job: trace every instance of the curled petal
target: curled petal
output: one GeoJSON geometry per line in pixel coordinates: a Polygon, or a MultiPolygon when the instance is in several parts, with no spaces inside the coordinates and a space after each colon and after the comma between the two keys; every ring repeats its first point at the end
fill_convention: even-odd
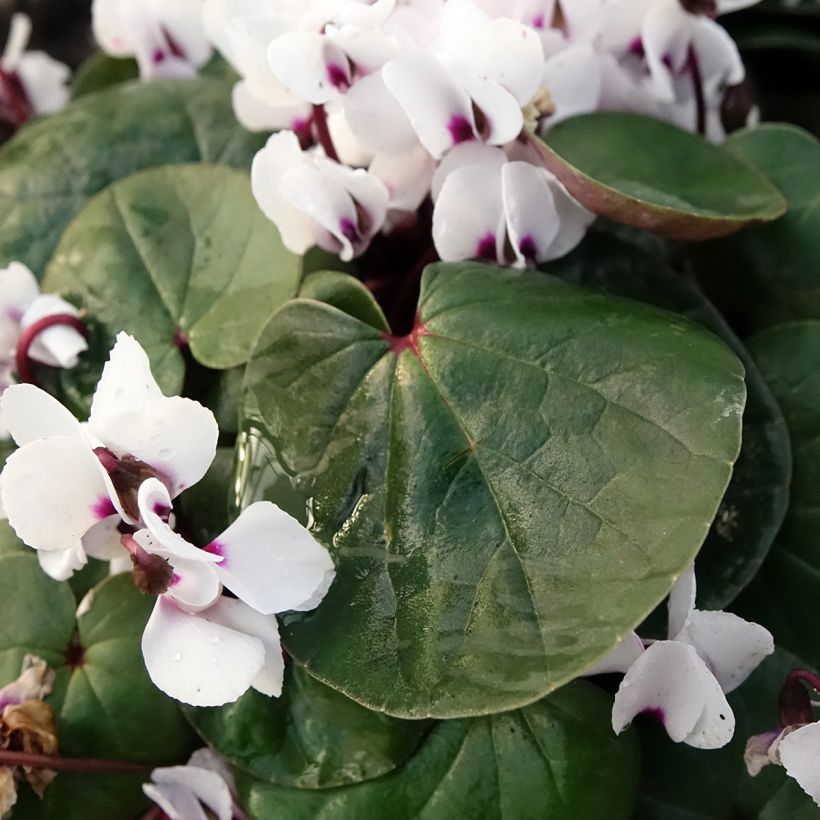
{"type": "Polygon", "coordinates": [[[347,90],[352,82],[351,67],[345,52],[329,38],[317,32],[303,31],[293,31],[279,36],[270,44],[267,54],[271,69],[278,80],[296,96],[313,104],[322,105],[347,90]]]}
{"type": "Polygon", "coordinates": [[[195,795],[185,787],[174,783],[168,783],[159,785],[154,783],[146,783],[142,788],[146,796],[160,807],[164,815],[174,820],[208,820],[208,817],[195,795]]]}
{"type": "Polygon", "coordinates": [[[437,252],[443,261],[455,261],[478,258],[495,262],[504,260],[503,249],[506,231],[500,168],[489,166],[470,166],[457,169],[447,177],[442,186],[435,204],[433,219],[433,236],[437,252]]]}
{"type": "Polygon", "coordinates": [[[696,581],[694,565],[690,565],[676,580],[670,592],[667,606],[668,614],[668,637],[673,640],[678,636],[685,626],[690,614],[694,611],[696,599],[696,581]]]}
{"type": "Polygon", "coordinates": [[[685,11],[677,0],[660,0],[648,11],[642,27],[642,41],[646,61],[651,77],[651,86],[656,97],[664,102],[672,102],[675,98],[673,79],[673,73],[681,70],[686,62],[694,28],[698,18],[685,11]]]}
{"type": "Polygon", "coordinates": [[[267,614],[296,609],[312,598],[318,589],[326,585],[327,576],[335,574],[334,565],[327,550],[317,542],[299,522],[270,502],[257,502],[245,509],[233,524],[206,549],[224,557],[216,570],[223,584],[247,604],[259,612],[267,614]]]}
{"type": "Polygon", "coordinates": [[[222,597],[208,612],[208,616],[212,621],[239,632],[259,638],[265,647],[265,663],[252,683],[252,687],[263,694],[276,697],[281,695],[285,665],[279,635],[277,619],[272,615],[264,615],[260,613],[238,600],[222,597]]]}
{"type": "Polygon", "coordinates": [[[501,85],[469,71],[458,71],[454,73],[478,110],[482,118],[480,138],[491,145],[505,145],[513,140],[520,134],[524,124],[524,118],[521,106],[514,96],[501,85]]]}
{"type": "Polygon", "coordinates": [[[37,557],[40,565],[44,572],[52,578],[58,581],[65,581],[72,577],[75,571],[82,569],[87,563],[87,559],[82,542],[78,542],[70,548],[56,551],[38,550],[37,557]]]}
{"type": "Polygon", "coordinates": [[[684,628],[676,639],[692,645],[706,663],[725,693],[731,692],[741,685],[765,658],[774,652],[773,636],[762,626],[747,621],[729,612],[712,612],[695,610],[691,614],[684,628]]]}
{"type": "Polygon", "coordinates": [[[817,764],[820,759],[820,723],[812,723],[795,730],[787,735],[780,741],[778,749],[780,760],[787,772],[816,803],[820,806],[820,769],[817,764]]]}
{"type": "Polygon", "coordinates": [[[661,719],[671,739],[701,749],[721,748],[730,741],[734,731],[735,721],[733,713],[718,682],[692,647],[682,643],[671,641],[659,641],[648,648],[635,662],[625,676],[615,697],[612,715],[613,730],[619,734],[628,726],[636,715],[643,712],[653,713],[661,719]]]}
{"type": "MultiPolygon", "coordinates": [[[[185,766],[178,766],[155,769],[151,775],[152,781],[163,790],[169,786],[183,789],[209,808],[219,820],[231,820],[233,813],[233,800],[229,786],[218,773],[189,764],[185,766]]],[[[193,815],[179,813],[179,817],[187,818],[193,815]]],[[[180,807],[175,805],[176,810],[180,807]]]]}
{"type": "Polygon", "coordinates": [[[112,512],[112,504],[98,461],[87,445],[77,439],[57,436],[31,442],[10,455],[6,461],[1,488],[3,507],[12,527],[23,542],[36,549],[59,551],[78,543],[89,529],[112,512]]]}
{"type": "Polygon", "coordinates": [[[386,64],[381,71],[385,84],[404,110],[424,147],[435,157],[439,158],[455,145],[475,138],[476,132],[471,99],[464,89],[433,56],[423,52],[413,51],[401,54],[386,64]]]}
{"type": "Polygon", "coordinates": [[[5,358],[11,356],[17,344],[20,330],[19,325],[23,315],[39,294],[37,281],[32,272],[22,263],[12,262],[8,267],[0,269],[0,357],[5,358]]]}
{"type": "Polygon", "coordinates": [[[171,697],[194,706],[216,706],[235,701],[248,690],[265,663],[265,649],[261,640],[225,627],[208,619],[208,610],[195,614],[187,613],[180,609],[166,596],[160,596],[143,634],[142,649],[148,673],[155,685],[171,697]]]}
{"type": "MultiPolygon", "coordinates": [[[[84,337],[75,329],[71,327],[58,325],[48,328],[34,339],[29,349],[29,356],[36,361],[55,367],[70,368],[76,366],[80,354],[86,351],[88,346],[84,337]]],[[[61,314],[78,317],[80,313],[75,307],[54,294],[44,294],[37,297],[24,314],[21,320],[21,328],[24,330],[44,318],[61,314]]]]}

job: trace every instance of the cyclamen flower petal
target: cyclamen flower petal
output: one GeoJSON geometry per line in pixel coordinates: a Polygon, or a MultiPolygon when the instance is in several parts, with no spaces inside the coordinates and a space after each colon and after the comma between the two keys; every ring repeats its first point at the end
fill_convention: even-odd
{"type": "Polygon", "coordinates": [[[628,726],[636,715],[642,712],[651,712],[661,719],[671,739],[701,749],[721,748],[732,739],[735,723],[734,715],[719,685],[693,647],[674,641],[660,641],[651,645],[635,662],[626,674],[615,697],[612,715],[613,729],[618,735],[628,726]]]}
{"type": "Polygon", "coordinates": [[[263,640],[224,626],[209,618],[209,609],[193,614],[181,610],[168,595],[159,597],[143,634],[142,649],[148,674],[157,687],[175,699],[196,706],[219,706],[236,700],[249,689],[266,662],[266,651],[263,640]]]}
{"type": "Polygon", "coordinates": [[[59,581],[68,580],[77,571],[83,568],[87,563],[87,555],[81,540],[71,548],[54,551],[38,550],[37,557],[43,571],[52,578],[59,581]]]}
{"type": "Polygon", "coordinates": [[[644,651],[643,643],[636,633],[632,632],[624,638],[602,659],[584,673],[585,677],[603,674],[621,673],[625,674],[644,651]]]}
{"type": "Polygon", "coordinates": [[[135,57],[139,63],[141,76],[146,79],[190,77],[210,59],[211,49],[203,28],[201,0],[95,0],[92,4],[92,26],[96,40],[105,52],[118,57],[135,57]]]}
{"type": "Polygon", "coordinates": [[[302,253],[315,244],[340,255],[345,262],[362,253],[384,223],[389,196],[383,183],[367,171],[347,168],[316,153],[301,151],[297,136],[289,131],[272,135],[265,148],[255,156],[251,175],[253,192],[262,210],[278,227],[286,246],[295,253],[302,253]]]}
{"type": "Polygon", "coordinates": [[[120,332],[104,369],[92,402],[89,424],[91,433],[107,448],[117,456],[132,456],[149,465],[167,481],[173,497],[202,478],[215,457],[218,434],[218,427],[212,412],[195,401],[179,397],[164,397],[154,379],[146,353],[133,337],[120,332]]]}
{"type": "Polygon", "coordinates": [[[315,541],[306,528],[271,502],[257,502],[245,509],[231,526],[205,549],[222,557],[222,562],[215,565],[215,570],[224,585],[259,613],[268,614],[295,609],[311,599],[318,588],[329,586],[326,579],[335,577],[334,565],[327,550],[315,541]]]}
{"type": "Polygon", "coordinates": [[[790,777],[794,778],[804,791],[820,806],[820,769],[817,764],[820,759],[820,723],[811,723],[789,733],[780,740],[778,750],[780,760],[790,777]]]}

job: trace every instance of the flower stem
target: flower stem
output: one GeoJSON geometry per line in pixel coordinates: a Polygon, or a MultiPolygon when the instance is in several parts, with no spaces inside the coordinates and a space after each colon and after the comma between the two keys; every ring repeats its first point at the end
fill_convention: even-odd
{"type": "Polygon", "coordinates": [[[690,45],[688,51],[688,63],[691,73],[696,105],[696,125],[697,133],[702,136],[706,136],[706,104],[701,66],[696,52],[694,46],[690,45]]]}
{"type": "Polygon", "coordinates": [[[33,365],[30,355],[30,348],[37,337],[51,327],[60,326],[71,327],[87,339],[88,335],[88,330],[84,323],[77,317],[70,314],[57,314],[47,316],[34,323],[23,331],[16,350],[16,368],[18,380],[23,383],[36,384],[33,365]]]}
{"type": "Polygon", "coordinates": [[[65,771],[99,773],[144,773],[149,772],[156,766],[128,761],[87,758],[75,758],[41,754],[36,754],[5,750],[0,750],[0,766],[6,767],[21,766],[49,769],[56,771],[65,771]]]}

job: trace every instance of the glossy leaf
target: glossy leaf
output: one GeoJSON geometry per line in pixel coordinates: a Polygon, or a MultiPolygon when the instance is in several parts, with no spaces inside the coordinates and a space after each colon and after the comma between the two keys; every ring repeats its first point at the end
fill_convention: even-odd
{"type": "Polygon", "coordinates": [[[754,820],[816,820],[820,812],[811,800],[781,767],[770,765],[754,778],[747,774],[743,760],[746,742],[752,735],[778,729],[777,696],[789,670],[806,665],[800,658],[778,649],[743,685],[728,697],[737,721],[734,739],[722,749],[705,753],[682,744],[673,744],[655,718],[640,717],[638,723],[643,751],[642,785],[635,820],[754,820]]]}
{"type": "Polygon", "coordinates": [[[696,560],[699,605],[705,609],[723,609],[752,581],[769,551],[786,513],[791,477],[791,456],[788,432],[779,406],[746,349],[692,279],[679,275],[664,256],[664,248],[636,247],[632,238],[628,241],[594,230],[574,253],[548,267],[549,272],[595,290],[635,299],[678,312],[708,328],[726,342],[743,362],[748,395],[743,417],[743,443],[732,477],[709,534],[696,560]]]}
{"type": "Polygon", "coordinates": [[[112,339],[121,329],[134,335],[144,346],[162,383],[179,389],[184,368],[179,338],[185,339],[195,360],[211,368],[227,369],[244,363],[258,334],[275,309],[295,294],[300,272],[298,258],[283,247],[277,230],[255,204],[247,174],[221,166],[188,165],[151,169],[119,181],[90,201],[70,225],[54,254],[45,279],[45,289],[70,293],[107,329],[112,339]]]}
{"type": "Polygon", "coordinates": [[[560,123],[548,132],[545,143],[537,142],[547,168],[558,177],[572,194],[593,212],[621,223],[649,230],[674,239],[699,240],[728,235],[750,224],[772,221],[785,212],[786,204],[779,192],[763,174],[720,148],[697,136],[661,121],[632,114],[607,112],[584,115],[560,123]]]}
{"type": "Polygon", "coordinates": [[[235,703],[218,708],[198,709],[186,708],[186,715],[203,739],[231,762],[258,778],[280,785],[306,789],[322,789],[356,783],[383,775],[405,762],[430,728],[430,722],[401,720],[368,710],[312,678],[294,664],[290,664],[286,672],[283,694],[280,698],[270,698],[251,690],[235,703]]]}
{"type": "Polygon", "coordinates": [[[758,618],[773,632],[777,644],[802,656],[811,664],[820,669],[820,648],[816,629],[817,603],[820,596],[820,544],[816,535],[820,529],[820,384],[820,321],[791,322],[765,331],[750,339],[749,347],[781,406],[789,429],[794,457],[794,468],[789,511],[771,554],[759,576],[737,603],[741,613],[758,618]]]}
{"type": "Polygon", "coordinates": [[[742,365],[722,343],[689,322],[642,305],[586,292],[544,275],[473,265],[438,265],[425,271],[419,309],[421,332],[399,340],[328,305],[308,300],[294,300],[278,312],[261,337],[246,377],[249,420],[263,427],[287,470],[311,494],[316,536],[331,546],[339,575],[318,611],[284,618],[285,645],[311,674],[371,708],[402,717],[446,717],[494,712],[530,703],[583,672],[659,601],[699,548],[727,484],[739,446],[739,418],[745,399],[742,365]]]}
{"type": "Polygon", "coordinates": [[[76,101],[62,113],[31,123],[0,151],[0,265],[18,259],[40,275],[70,220],[92,196],[115,181],[142,169],[166,164],[202,161],[248,168],[254,153],[264,144],[264,135],[251,135],[237,125],[230,100],[230,85],[217,80],[197,80],[126,84],[76,101]]]}
{"type": "Polygon", "coordinates": [[[698,257],[698,273],[705,287],[745,329],[757,329],[792,319],[820,318],[820,249],[817,242],[820,225],[818,194],[820,190],[820,142],[808,133],[791,125],[766,125],[731,136],[726,145],[728,150],[754,164],[770,175],[790,202],[788,214],[770,225],[755,228],[723,242],[703,246],[698,257]]]}
{"type": "Polygon", "coordinates": [[[139,78],[139,70],[136,60],[129,58],[124,59],[112,57],[102,52],[97,52],[85,60],[80,66],[74,76],[71,85],[72,98],[76,99],[80,97],[107,89],[113,86],[128,82],[139,78]]]}
{"type": "Polygon", "coordinates": [[[590,683],[578,682],[525,709],[478,719],[439,722],[406,765],[383,778],[348,787],[321,791],[293,790],[257,782],[248,786],[246,806],[253,820],[314,820],[318,817],[332,817],[336,820],[433,820],[452,817],[467,820],[529,820],[534,817],[570,817],[574,820],[614,820],[631,817],[638,762],[636,745],[631,734],[617,738],[609,726],[610,699],[590,683]]]}

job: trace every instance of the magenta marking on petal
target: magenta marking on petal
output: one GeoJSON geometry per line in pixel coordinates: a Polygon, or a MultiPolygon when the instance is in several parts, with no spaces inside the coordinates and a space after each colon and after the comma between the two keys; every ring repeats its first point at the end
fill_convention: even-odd
{"type": "Polygon", "coordinates": [[[526,260],[530,262],[535,262],[537,255],[537,248],[534,240],[531,235],[525,235],[521,240],[519,244],[519,250],[526,260]]]}
{"type": "Polygon", "coordinates": [[[665,724],[665,713],[663,709],[659,707],[651,707],[646,709],[641,713],[649,715],[657,719],[663,724],[665,724]]]}
{"type": "Polygon", "coordinates": [[[203,548],[204,551],[222,558],[220,565],[224,567],[226,563],[225,546],[217,541],[213,541],[203,548]]]}
{"type": "Polygon", "coordinates": [[[329,64],[327,68],[327,73],[330,83],[337,89],[341,91],[347,90],[349,83],[347,72],[340,66],[335,64],[329,64]]]}
{"type": "Polygon", "coordinates": [[[92,509],[95,516],[100,520],[102,520],[118,513],[113,503],[110,498],[107,496],[99,499],[92,509]]]}
{"type": "Polygon", "coordinates": [[[166,60],[167,56],[165,52],[161,49],[157,49],[153,52],[152,59],[155,64],[161,64],[166,60]]]}
{"type": "Polygon", "coordinates": [[[340,233],[353,243],[360,241],[361,237],[356,225],[349,219],[345,218],[340,221],[340,233]]]}
{"type": "Polygon", "coordinates": [[[16,323],[20,322],[23,314],[21,310],[15,306],[10,306],[5,310],[5,314],[7,318],[16,323]]]}
{"type": "Polygon", "coordinates": [[[178,573],[174,572],[170,581],[169,588],[178,585],[182,581],[182,577],[178,573]]]}
{"type": "Polygon", "coordinates": [[[539,14],[534,17],[532,22],[532,26],[537,29],[543,29],[545,26],[545,19],[543,14],[539,14]]]}
{"type": "Polygon", "coordinates": [[[463,115],[453,115],[447,126],[455,145],[473,140],[475,136],[472,124],[463,115]]]}
{"type": "Polygon", "coordinates": [[[496,248],[496,239],[491,233],[487,233],[478,243],[476,257],[482,259],[486,259],[494,261],[497,261],[496,248]]]}
{"type": "Polygon", "coordinates": [[[163,519],[167,519],[171,512],[171,507],[168,506],[160,502],[156,502],[153,506],[153,510],[156,515],[163,519]]]}
{"type": "Polygon", "coordinates": [[[632,53],[639,57],[645,57],[645,51],[641,37],[636,37],[630,44],[628,50],[632,53]]]}

